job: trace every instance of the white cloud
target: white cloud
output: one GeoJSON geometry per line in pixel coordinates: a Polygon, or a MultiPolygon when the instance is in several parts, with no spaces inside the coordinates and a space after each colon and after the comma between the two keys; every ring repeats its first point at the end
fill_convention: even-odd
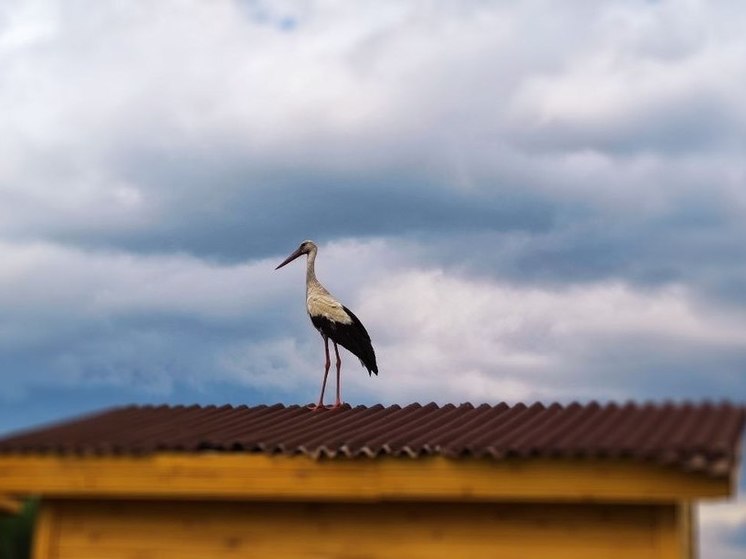
{"type": "Polygon", "coordinates": [[[683,287],[673,286],[644,292],[620,283],[600,283],[561,289],[528,287],[452,276],[439,271],[404,271],[365,287],[359,296],[360,316],[365,318],[372,332],[376,332],[383,376],[391,381],[377,384],[374,390],[387,400],[400,401],[405,396],[443,401],[476,399],[501,400],[634,397],[641,386],[613,380],[601,357],[607,349],[618,344],[634,352],[633,344],[638,343],[637,353],[629,355],[631,368],[642,368],[636,374],[652,374],[657,363],[643,341],[658,345],[663,355],[671,345],[706,348],[710,351],[728,349],[746,353],[744,318],[700,306],[683,287]],[[595,376],[601,382],[585,385],[581,382],[595,376]]]}
{"type": "MultiPolygon", "coordinates": [[[[618,280],[559,288],[510,284],[500,280],[478,279],[421,266],[416,245],[397,245],[389,241],[345,242],[322,246],[317,264],[318,278],[362,318],[373,336],[383,374],[372,382],[357,373],[357,362],[348,356],[345,367],[353,401],[435,399],[439,401],[480,399],[625,398],[654,390],[644,379],[662,364],[688,366],[689,353],[746,355],[745,317],[740,312],[703,305],[685,286],[675,285],[641,291],[618,280]],[[627,361],[610,358],[608,353],[628,352],[627,361]]],[[[296,383],[283,379],[272,380],[258,369],[312,374],[321,369],[323,346],[307,320],[303,306],[304,265],[299,262],[275,272],[274,267],[283,256],[239,265],[209,263],[189,256],[169,255],[139,256],[117,253],[84,251],[52,245],[2,243],[4,262],[0,270],[0,304],[5,308],[0,326],[0,343],[6,351],[54,346],[78,332],[81,355],[72,358],[76,345],[58,355],[85,368],[86,355],[102,369],[109,351],[120,369],[141,367],[138,343],[147,349],[143,354],[168,361],[167,353],[182,344],[199,353],[199,341],[184,336],[172,322],[158,323],[159,316],[232,332],[222,343],[209,336],[204,346],[214,369],[203,373],[216,380],[222,377],[292,393],[296,383]],[[132,331],[122,328],[129,350],[124,352],[109,340],[118,336],[117,321],[144,321],[132,331]],[[291,332],[299,345],[288,344],[291,332]]],[[[681,388],[686,386],[709,371],[681,371],[681,388]]],[[[203,382],[195,371],[194,382],[203,382]]]]}
{"type": "Polygon", "coordinates": [[[14,108],[1,114],[0,228],[10,234],[44,235],[58,232],[137,231],[158,226],[163,217],[207,200],[218,208],[236,191],[234,186],[200,177],[187,184],[189,161],[225,168],[246,161],[245,198],[266,176],[342,172],[359,177],[399,168],[460,190],[478,187],[494,190],[514,183],[545,193],[558,185],[575,185],[556,194],[585,200],[587,191],[646,198],[649,190],[674,198],[681,178],[698,169],[697,188],[705,184],[729,198],[737,193],[724,178],[743,173],[739,153],[714,162],[669,155],[665,147],[707,130],[713,142],[729,141],[744,122],[746,105],[740,94],[745,77],[740,65],[746,46],[729,2],[718,7],[699,3],[570,3],[563,7],[563,24],[545,16],[556,7],[540,1],[517,4],[402,4],[394,2],[245,4],[238,2],[131,4],[82,3],[60,10],[54,2],[9,3],[0,22],[0,104],[14,108]],[[613,148],[620,141],[634,154],[638,148],[646,159],[630,162],[613,148]],[[685,117],[694,119],[677,135],[676,123],[685,117]],[[549,155],[535,152],[541,145],[550,147],[549,155]]]}
{"type": "MultiPolygon", "coordinates": [[[[262,261],[236,265],[218,265],[182,255],[138,256],[124,253],[92,252],[43,243],[0,243],[3,260],[0,266],[0,305],[4,309],[0,321],[0,352],[10,355],[26,352],[47,360],[26,377],[15,375],[13,384],[37,383],[41,378],[52,383],[65,378],[81,380],[75,371],[89,371],[101,380],[108,375],[113,383],[116,370],[126,383],[132,379],[131,371],[140,370],[144,376],[159,376],[157,369],[164,369],[163,374],[197,381],[202,374],[210,376],[219,343],[209,331],[227,330],[234,337],[250,324],[264,321],[274,326],[285,319],[287,302],[283,299],[292,281],[291,275],[274,273],[274,262],[262,261]],[[191,339],[192,333],[179,331],[189,325],[202,325],[204,342],[191,339]]],[[[302,308],[299,294],[296,308],[302,308]]]]}
{"type": "Polygon", "coordinates": [[[308,342],[300,346],[296,338],[280,338],[269,341],[241,343],[233,347],[226,348],[220,364],[223,368],[227,377],[246,385],[263,390],[273,390],[285,394],[296,394],[307,389],[308,401],[312,400],[311,386],[315,385],[315,376],[310,373],[320,367],[323,362],[323,353],[318,351],[318,367],[312,367],[313,362],[308,359],[311,353],[308,342]]]}
{"type": "MultiPolygon", "coordinates": [[[[298,389],[288,379],[291,370],[295,376],[313,369],[314,357],[309,341],[318,337],[311,329],[304,311],[304,264],[299,261],[278,272],[274,269],[282,257],[239,264],[214,264],[187,255],[165,254],[148,256],[78,249],[47,243],[0,243],[3,258],[0,267],[0,355],[40,354],[44,369],[13,376],[11,390],[41,382],[83,383],[93,375],[98,383],[118,384],[149,377],[165,392],[176,380],[201,385],[228,380],[292,393],[298,389]],[[297,332],[305,333],[300,346],[288,342],[287,334],[297,332]],[[278,367],[284,372],[274,382],[272,374],[278,367]],[[273,338],[281,325],[282,339],[273,338]]],[[[373,281],[404,256],[389,249],[384,242],[359,243],[348,241],[322,247],[323,256],[317,266],[319,277],[328,278],[341,299],[351,298],[358,282],[373,281]]]]}
{"type": "Polygon", "coordinates": [[[743,556],[743,549],[742,545],[743,535],[746,531],[746,501],[741,500],[715,504],[704,504],[699,507],[699,518],[702,535],[700,545],[702,559],[737,559],[743,556]],[[740,538],[734,539],[737,534],[740,538]]]}

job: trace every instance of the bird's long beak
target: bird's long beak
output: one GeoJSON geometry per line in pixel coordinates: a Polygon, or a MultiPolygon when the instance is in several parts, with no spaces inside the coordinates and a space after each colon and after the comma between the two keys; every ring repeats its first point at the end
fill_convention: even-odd
{"type": "Polygon", "coordinates": [[[286,265],[303,254],[302,250],[300,247],[289,256],[279,265],[275,268],[276,270],[286,265]]]}

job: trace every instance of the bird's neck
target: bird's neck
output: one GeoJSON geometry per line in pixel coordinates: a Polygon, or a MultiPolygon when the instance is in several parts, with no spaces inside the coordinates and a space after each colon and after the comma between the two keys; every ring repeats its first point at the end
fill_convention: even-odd
{"type": "Polygon", "coordinates": [[[315,266],[316,250],[314,249],[308,254],[307,263],[306,281],[307,291],[312,285],[319,284],[315,274],[315,266]]]}

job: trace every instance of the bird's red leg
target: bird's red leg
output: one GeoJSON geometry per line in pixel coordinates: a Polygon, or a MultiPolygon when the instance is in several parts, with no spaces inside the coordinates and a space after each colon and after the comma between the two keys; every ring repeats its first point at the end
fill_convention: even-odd
{"type": "Polygon", "coordinates": [[[337,343],[334,341],[334,346],[336,357],[336,377],[337,381],[336,390],[336,400],[333,409],[341,406],[342,404],[341,397],[340,399],[341,388],[340,384],[341,380],[340,369],[341,371],[341,358],[338,349],[337,343]]]}
{"type": "Polygon", "coordinates": [[[323,400],[327,378],[330,366],[330,359],[328,343],[328,337],[324,336],[325,348],[325,369],[319,401],[316,405],[312,407],[312,411],[316,411],[320,409],[324,409],[323,400]]]}

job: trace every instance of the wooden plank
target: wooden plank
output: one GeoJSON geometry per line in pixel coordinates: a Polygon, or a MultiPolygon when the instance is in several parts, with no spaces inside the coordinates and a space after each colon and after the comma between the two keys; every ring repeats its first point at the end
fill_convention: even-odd
{"type": "Polygon", "coordinates": [[[58,533],[56,523],[57,519],[55,507],[55,503],[44,501],[40,503],[34,527],[33,545],[32,554],[33,559],[58,559],[58,542],[57,537],[58,533]]]}
{"type": "Polygon", "coordinates": [[[0,494],[0,513],[12,514],[13,515],[19,513],[23,505],[22,501],[16,498],[5,495],[0,494]]]}
{"type": "Polygon", "coordinates": [[[693,522],[693,507],[690,501],[681,501],[667,506],[661,506],[658,510],[656,525],[658,554],[662,559],[694,559],[696,555],[693,522]]]}
{"type": "Polygon", "coordinates": [[[682,552],[682,556],[686,559],[696,559],[697,552],[695,544],[694,529],[694,506],[692,502],[687,501],[683,501],[678,504],[677,510],[678,516],[678,526],[682,552]]]}
{"type": "Polygon", "coordinates": [[[552,500],[627,502],[667,502],[728,496],[731,488],[729,480],[634,462],[577,460],[455,460],[442,457],[314,460],[304,456],[278,456],[215,453],[193,454],[162,453],[146,456],[47,456],[0,455],[0,491],[60,497],[179,498],[289,500],[420,500],[490,501],[513,500],[543,501],[552,500]]]}
{"type": "Polygon", "coordinates": [[[661,559],[683,559],[680,553],[680,540],[676,524],[677,516],[676,504],[671,504],[659,508],[655,519],[656,535],[655,541],[657,551],[656,555],[661,559]]]}
{"type": "Polygon", "coordinates": [[[283,557],[340,559],[345,558],[374,559],[393,557],[417,559],[450,559],[454,557],[518,559],[556,558],[591,559],[661,559],[654,544],[660,505],[493,503],[322,503],[148,502],[60,501],[60,535],[57,559],[137,559],[185,559],[209,557],[213,559],[248,557],[255,559],[283,557]]]}

